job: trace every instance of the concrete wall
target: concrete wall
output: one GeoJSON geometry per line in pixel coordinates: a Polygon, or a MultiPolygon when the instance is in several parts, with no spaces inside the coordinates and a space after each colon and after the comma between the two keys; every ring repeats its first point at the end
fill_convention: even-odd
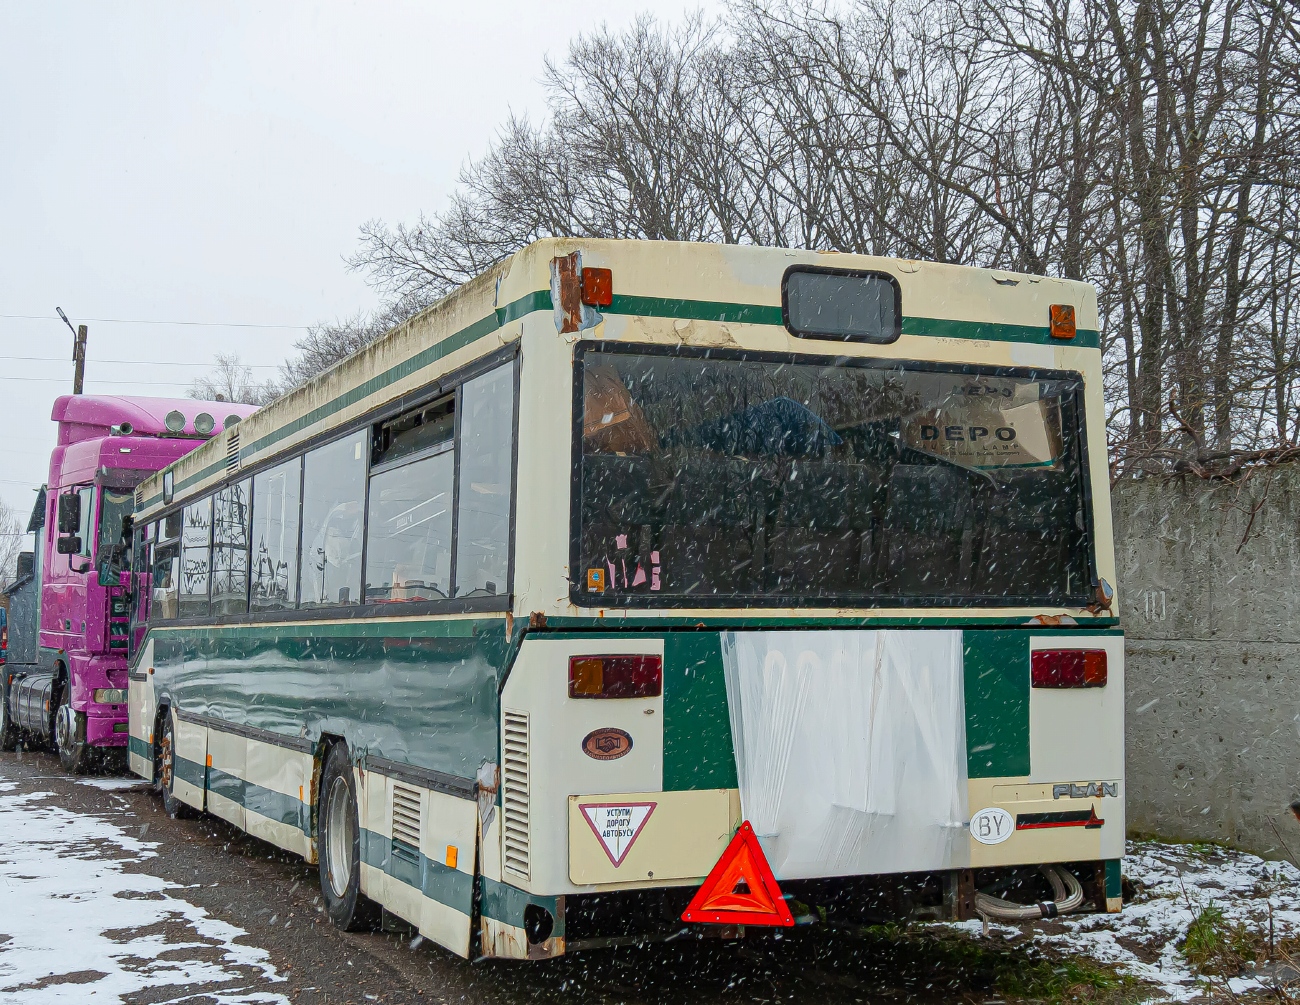
{"type": "Polygon", "coordinates": [[[1130,830],[1172,837],[1225,841],[1267,856],[1300,861],[1300,826],[1288,805],[1300,797],[1300,465],[1256,474],[1240,487],[1185,478],[1121,482],[1113,495],[1122,625],[1127,634],[1127,811],[1130,830]]]}

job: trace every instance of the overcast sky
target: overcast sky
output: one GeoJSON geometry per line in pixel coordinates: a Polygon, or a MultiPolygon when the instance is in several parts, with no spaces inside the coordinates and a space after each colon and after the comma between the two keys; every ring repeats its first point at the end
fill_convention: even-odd
{"type": "Polygon", "coordinates": [[[441,207],[465,158],[481,154],[510,109],[541,115],[543,56],[562,56],[570,39],[601,21],[620,28],[643,10],[675,22],[689,9],[717,10],[719,3],[688,0],[554,0],[531,2],[194,3],[0,2],[0,386],[6,435],[0,443],[0,496],[26,514],[47,473],[55,426],[48,420],[53,399],[71,390],[71,333],[54,316],[55,306],[90,326],[86,392],[180,396],[218,351],[236,351],[264,377],[288,354],[301,326],[373,306],[375,295],[341,260],[355,248],[358,225],[371,218],[400,221],[441,207]],[[284,327],[217,327],[215,322],[284,327]]]}

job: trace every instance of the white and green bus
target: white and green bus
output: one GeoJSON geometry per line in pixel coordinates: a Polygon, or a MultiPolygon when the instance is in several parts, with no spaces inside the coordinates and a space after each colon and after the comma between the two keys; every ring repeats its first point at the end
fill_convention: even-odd
{"type": "Polygon", "coordinates": [[[1083,283],[913,261],[780,249],[636,241],[537,241],[339,365],[252,415],[142,484],[136,495],[129,753],[133,771],[156,783],[170,812],[200,809],[319,865],[323,897],[335,924],[354,927],[379,906],[461,956],[538,959],[600,945],[828,918],[1034,916],[1072,910],[1119,910],[1123,846],[1123,644],[1117,618],[1095,291],[1083,283]]]}

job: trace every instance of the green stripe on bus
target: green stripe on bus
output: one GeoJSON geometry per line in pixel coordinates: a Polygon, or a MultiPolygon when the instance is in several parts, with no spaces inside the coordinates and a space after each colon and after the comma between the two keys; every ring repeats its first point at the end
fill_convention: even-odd
{"type": "Polygon", "coordinates": [[[738,787],[719,635],[715,632],[669,632],[664,635],[663,787],[667,790],[690,790],[738,787]]]}
{"type": "Polygon", "coordinates": [[[977,630],[964,632],[964,678],[968,772],[969,778],[1020,776],[1030,775],[1029,700],[1029,639],[1032,631],[1019,630],[977,630]]]}
{"type": "Polygon", "coordinates": [[[1013,627],[1034,628],[1038,634],[1070,633],[1102,629],[1107,634],[1122,634],[1116,618],[1089,618],[1072,627],[1041,627],[1033,625],[1030,615],[1002,615],[982,616],[973,611],[960,616],[948,615],[888,616],[858,615],[833,616],[704,614],[651,616],[642,614],[575,617],[569,616],[547,617],[547,628],[562,630],[587,630],[616,631],[627,629],[717,628],[797,628],[822,627],[831,628],[956,627],[962,628],[1013,627]]]}
{"type": "Polygon", "coordinates": [[[372,620],[359,618],[336,622],[302,621],[267,624],[220,624],[200,626],[169,626],[165,624],[152,627],[150,633],[174,641],[176,637],[186,635],[223,640],[242,640],[340,638],[395,639],[422,638],[473,638],[489,627],[502,627],[505,619],[504,613],[491,619],[478,615],[420,620],[372,620]]]}
{"type": "MultiPolygon", "coordinates": [[[[368,380],[239,449],[241,462],[279,441],[321,421],[512,322],[532,312],[554,309],[549,290],[538,290],[525,295],[368,380]]],[[[632,316],[657,317],[778,326],[784,325],[781,306],[704,301],[679,298],[615,295],[606,313],[632,316]]],[[[921,336],[1067,346],[1095,349],[1099,347],[1099,332],[1080,328],[1074,340],[1067,342],[1051,338],[1049,327],[949,319],[903,316],[902,334],[921,336]]],[[[226,470],[225,457],[176,483],[179,492],[226,470]]],[[[161,496],[153,495],[142,503],[141,510],[154,505],[161,496]]]]}
{"type": "Polygon", "coordinates": [[[401,380],[492,333],[508,323],[534,311],[551,309],[550,291],[536,291],[518,299],[489,315],[450,335],[327,402],[241,448],[240,460],[250,458],[272,444],[307,428],[401,380]]]}
{"type": "Polygon", "coordinates": [[[642,296],[614,295],[610,306],[603,308],[604,312],[623,315],[714,321],[724,323],[743,323],[781,326],[783,322],[782,307],[642,296]]]}
{"type": "Polygon", "coordinates": [[[419,891],[426,897],[467,915],[473,911],[474,877],[425,855],[413,846],[401,840],[389,838],[362,827],[360,832],[361,858],[366,864],[419,891]]]}
{"type": "Polygon", "coordinates": [[[153,754],[152,746],[147,741],[135,736],[128,736],[128,747],[129,753],[145,758],[147,760],[152,760],[153,754]]]}
{"type": "Polygon", "coordinates": [[[173,755],[173,770],[175,777],[201,790],[206,789],[206,767],[202,764],[182,757],[178,755],[173,755]]]}
{"type": "Polygon", "coordinates": [[[1105,877],[1105,897],[1110,898],[1118,898],[1122,896],[1122,883],[1121,860],[1117,859],[1109,859],[1104,861],[1105,877]]]}
{"type": "Polygon", "coordinates": [[[558,910],[557,898],[530,894],[509,884],[481,876],[480,881],[481,888],[480,911],[483,916],[499,922],[523,928],[525,909],[530,905],[536,905],[549,912],[555,920],[553,937],[564,937],[564,918],[558,910]]]}
{"type": "Polygon", "coordinates": [[[905,316],[902,322],[902,334],[930,337],[1027,343],[1091,349],[1099,349],[1099,331],[1079,328],[1074,339],[1066,340],[1051,338],[1049,326],[1032,326],[962,320],[939,319],[905,316]]]}

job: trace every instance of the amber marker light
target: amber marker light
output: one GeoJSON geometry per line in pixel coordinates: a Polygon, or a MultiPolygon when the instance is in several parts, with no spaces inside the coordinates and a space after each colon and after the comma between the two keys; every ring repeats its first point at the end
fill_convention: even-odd
{"type": "Polygon", "coordinates": [[[1054,304],[1050,306],[1050,334],[1052,338],[1066,340],[1075,338],[1076,333],[1076,322],[1075,309],[1073,305],[1054,304]]]}
{"type": "Polygon", "coordinates": [[[596,268],[583,268],[581,274],[581,298],[583,303],[590,306],[607,307],[612,304],[612,273],[610,269],[596,268]]]}

